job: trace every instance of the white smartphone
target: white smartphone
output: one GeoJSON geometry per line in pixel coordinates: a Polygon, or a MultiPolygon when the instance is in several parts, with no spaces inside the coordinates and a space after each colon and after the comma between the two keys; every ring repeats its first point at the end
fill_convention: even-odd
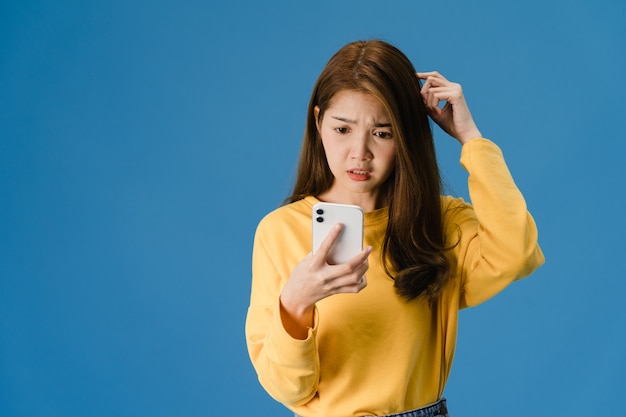
{"type": "Polygon", "coordinates": [[[338,264],[343,263],[351,259],[363,250],[363,211],[360,206],[320,202],[313,205],[312,215],[313,254],[317,251],[333,226],[338,223],[342,224],[343,228],[340,235],[334,243],[327,257],[328,264],[338,264]]]}

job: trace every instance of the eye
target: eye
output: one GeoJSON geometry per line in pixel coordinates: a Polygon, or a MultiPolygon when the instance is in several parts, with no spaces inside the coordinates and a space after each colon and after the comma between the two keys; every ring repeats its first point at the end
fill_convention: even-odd
{"type": "Polygon", "coordinates": [[[337,133],[344,134],[348,132],[348,128],[344,127],[338,127],[334,129],[337,133]]]}
{"type": "Polygon", "coordinates": [[[390,132],[382,131],[378,131],[373,134],[379,138],[384,139],[389,139],[393,138],[393,134],[390,132]]]}

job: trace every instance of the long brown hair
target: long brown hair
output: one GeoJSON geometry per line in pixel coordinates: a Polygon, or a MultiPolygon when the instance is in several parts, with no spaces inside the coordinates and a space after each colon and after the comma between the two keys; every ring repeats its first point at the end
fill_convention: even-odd
{"type": "Polygon", "coordinates": [[[396,149],[395,167],[393,173],[381,187],[382,201],[389,206],[389,218],[382,249],[383,263],[386,273],[393,279],[397,293],[407,300],[412,300],[422,294],[426,295],[431,303],[435,302],[450,274],[449,262],[444,253],[446,249],[443,228],[441,201],[441,180],[437,163],[433,139],[425,106],[420,95],[421,86],[414,67],[405,55],[395,47],[382,40],[353,42],[343,47],[331,58],[317,80],[309,103],[307,121],[293,193],[285,202],[293,202],[310,195],[318,195],[330,189],[334,178],[329,168],[317,127],[313,109],[318,105],[320,109],[318,117],[320,122],[333,97],[340,91],[350,90],[371,94],[382,102],[391,118],[396,149]]]}

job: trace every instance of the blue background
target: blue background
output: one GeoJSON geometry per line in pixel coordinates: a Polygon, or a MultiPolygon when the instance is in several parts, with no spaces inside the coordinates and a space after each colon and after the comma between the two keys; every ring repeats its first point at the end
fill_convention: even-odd
{"type": "MultiPolygon", "coordinates": [[[[625,362],[624,205],[626,2],[604,0],[574,1],[320,1],[312,2],[23,0],[0,3],[0,416],[144,416],[291,415],[262,391],[248,359],[243,332],[250,287],[250,253],[255,226],[263,215],[281,204],[293,180],[310,90],[328,58],[345,43],[362,38],[382,38],[401,48],[421,71],[437,70],[462,85],[481,132],[499,144],[539,226],[546,266],[489,302],[461,313],[457,354],[446,392],[453,416],[496,416],[613,415],[623,394],[625,362]]],[[[436,128],[439,157],[449,193],[466,196],[466,175],[458,165],[459,145],[436,128]]]]}

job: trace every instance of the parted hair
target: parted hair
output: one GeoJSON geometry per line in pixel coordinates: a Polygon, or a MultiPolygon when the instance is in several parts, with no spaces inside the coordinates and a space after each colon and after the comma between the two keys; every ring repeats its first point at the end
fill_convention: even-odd
{"type": "Polygon", "coordinates": [[[441,180],[437,163],[433,138],[425,106],[420,95],[421,84],[409,59],[397,48],[381,40],[354,41],[341,48],[329,61],[316,81],[308,107],[307,119],[294,188],[286,203],[297,201],[309,195],[319,195],[330,189],[334,178],[328,164],[317,126],[314,109],[317,105],[320,110],[318,116],[320,123],[337,92],[350,90],[373,95],[382,102],[391,119],[396,154],[394,171],[379,190],[380,202],[389,207],[388,223],[382,247],[382,261],[386,272],[394,281],[394,287],[399,295],[409,302],[421,295],[426,296],[431,304],[435,302],[450,275],[450,267],[446,252],[441,201],[441,180]]]}

